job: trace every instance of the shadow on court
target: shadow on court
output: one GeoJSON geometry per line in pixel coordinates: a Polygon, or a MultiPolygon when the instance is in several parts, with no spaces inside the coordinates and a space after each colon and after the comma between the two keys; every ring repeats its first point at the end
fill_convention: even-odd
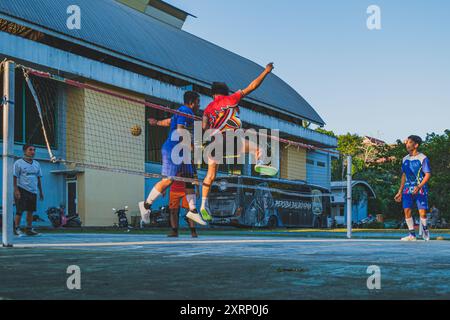
{"type": "Polygon", "coordinates": [[[16,248],[0,249],[0,299],[227,299],[450,299],[450,241],[438,241],[405,243],[392,239],[358,239],[349,241],[344,239],[288,237],[279,235],[243,236],[225,235],[202,235],[197,240],[184,235],[177,239],[168,239],[162,234],[141,235],[133,234],[44,234],[38,237],[16,239],[16,248]],[[66,272],[69,265],[78,265],[81,270],[81,290],[69,290],[65,284],[69,276],[66,272]],[[381,290],[371,290],[367,289],[367,267],[377,265],[381,271],[381,290]]]}

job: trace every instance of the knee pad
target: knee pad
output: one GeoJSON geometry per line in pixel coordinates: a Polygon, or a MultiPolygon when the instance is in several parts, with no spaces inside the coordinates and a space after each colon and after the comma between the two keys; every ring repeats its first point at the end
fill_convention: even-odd
{"type": "Polygon", "coordinates": [[[205,187],[211,187],[211,185],[207,183],[204,182],[202,185],[205,187]]]}

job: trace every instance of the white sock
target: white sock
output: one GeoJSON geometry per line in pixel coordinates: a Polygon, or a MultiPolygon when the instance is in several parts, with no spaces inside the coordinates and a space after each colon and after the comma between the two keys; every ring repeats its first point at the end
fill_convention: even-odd
{"type": "Polygon", "coordinates": [[[196,195],[194,194],[187,194],[186,197],[189,206],[189,210],[192,211],[196,210],[196,195]]]}
{"type": "Polygon", "coordinates": [[[207,199],[206,197],[202,197],[201,209],[204,209],[206,205],[207,199]]]}
{"type": "Polygon", "coordinates": [[[153,188],[150,193],[146,201],[147,203],[151,205],[157,199],[163,194],[159,192],[159,191],[154,188],[153,188]]]}
{"type": "Polygon", "coordinates": [[[410,218],[405,219],[406,222],[408,227],[409,231],[414,231],[414,222],[412,217],[410,218]]]}
{"type": "Polygon", "coordinates": [[[424,230],[428,229],[427,228],[427,218],[420,218],[420,221],[422,225],[424,230]]]}

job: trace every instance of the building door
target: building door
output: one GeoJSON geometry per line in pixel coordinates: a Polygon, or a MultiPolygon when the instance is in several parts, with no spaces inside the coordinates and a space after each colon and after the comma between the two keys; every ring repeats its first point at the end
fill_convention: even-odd
{"type": "Polygon", "coordinates": [[[67,209],[67,213],[70,217],[71,216],[76,214],[78,210],[77,205],[77,182],[76,177],[68,177],[66,181],[66,192],[67,197],[66,199],[67,209]]]}

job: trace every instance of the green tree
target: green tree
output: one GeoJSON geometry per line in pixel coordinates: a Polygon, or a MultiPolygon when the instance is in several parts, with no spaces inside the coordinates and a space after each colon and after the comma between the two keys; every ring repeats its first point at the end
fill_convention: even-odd
{"type": "Polygon", "coordinates": [[[362,170],[364,166],[364,164],[361,157],[363,152],[362,146],[363,138],[355,134],[346,133],[348,134],[338,136],[338,147],[337,149],[341,154],[339,158],[334,160],[332,164],[332,180],[342,180],[345,176],[346,159],[347,154],[352,156],[352,175],[362,170]]]}
{"type": "MultiPolygon", "coordinates": [[[[369,212],[374,214],[381,213],[387,217],[397,218],[402,217],[402,205],[392,200],[398,190],[402,173],[401,168],[402,159],[407,153],[404,143],[399,140],[393,145],[373,146],[363,144],[363,138],[355,134],[347,134],[338,136],[338,150],[343,155],[332,162],[332,181],[345,180],[345,155],[351,155],[353,162],[353,179],[367,181],[375,191],[377,198],[369,203],[369,212]]],[[[432,177],[429,184],[430,188],[430,205],[435,204],[443,216],[450,217],[450,130],[446,130],[442,135],[434,133],[428,134],[420,150],[430,158],[432,177]]]]}
{"type": "Polygon", "coordinates": [[[316,128],[315,131],[320,133],[334,137],[338,138],[337,137],[336,134],[332,131],[327,130],[322,128],[316,128]]]}
{"type": "Polygon", "coordinates": [[[450,130],[446,130],[444,134],[440,135],[433,133],[428,135],[421,149],[422,152],[429,157],[432,172],[432,176],[429,183],[430,191],[430,204],[433,205],[440,209],[440,212],[448,217],[450,216],[450,130]]]}

